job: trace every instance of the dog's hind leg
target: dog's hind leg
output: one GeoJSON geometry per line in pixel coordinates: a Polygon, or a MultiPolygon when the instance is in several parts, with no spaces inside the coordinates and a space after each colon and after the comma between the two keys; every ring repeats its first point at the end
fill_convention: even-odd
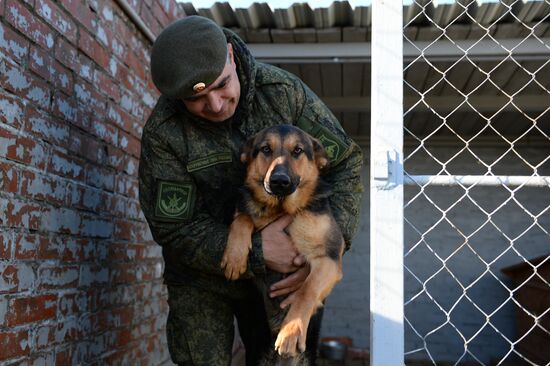
{"type": "Polygon", "coordinates": [[[237,213],[230,227],[229,231],[228,240],[221,263],[221,268],[224,268],[224,272],[227,279],[236,280],[246,271],[249,252],[252,246],[252,238],[251,238],[254,228],[254,224],[249,215],[242,213],[237,213]]]}

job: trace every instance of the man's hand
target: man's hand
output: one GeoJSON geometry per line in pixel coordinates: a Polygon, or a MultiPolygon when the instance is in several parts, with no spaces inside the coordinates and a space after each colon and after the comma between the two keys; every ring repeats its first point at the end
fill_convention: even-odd
{"type": "Polygon", "coordinates": [[[261,232],[263,255],[266,266],[271,270],[282,273],[288,273],[296,271],[300,266],[295,264],[294,261],[298,255],[298,253],[289,235],[283,230],[292,222],[293,217],[289,215],[285,215],[265,227],[261,232]]]}
{"type": "MultiPolygon", "coordinates": [[[[306,279],[310,272],[310,268],[309,264],[305,263],[305,258],[301,255],[295,258],[295,265],[301,263],[302,266],[295,272],[291,274],[287,277],[282,280],[275,283],[270,287],[270,291],[269,296],[273,298],[279,296],[287,295],[294,292],[300,288],[306,279]]],[[[281,308],[286,307],[291,301],[291,296],[281,303],[281,308]]]]}

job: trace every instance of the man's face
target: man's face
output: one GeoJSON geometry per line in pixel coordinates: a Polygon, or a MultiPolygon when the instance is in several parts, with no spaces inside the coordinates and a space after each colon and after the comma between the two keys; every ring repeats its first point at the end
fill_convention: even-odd
{"type": "Polygon", "coordinates": [[[197,116],[213,122],[222,122],[233,116],[237,107],[240,96],[240,83],[237,75],[233,52],[231,44],[228,44],[228,59],[221,74],[210,86],[199,93],[187,98],[182,99],[188,111],[197,116]]]}

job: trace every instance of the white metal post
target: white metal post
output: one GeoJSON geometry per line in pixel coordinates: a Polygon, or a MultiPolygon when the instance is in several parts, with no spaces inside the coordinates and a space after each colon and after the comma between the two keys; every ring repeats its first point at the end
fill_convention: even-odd
{"type": "Polygon", "coordinates": [[[371,326],[370,349],[370,366],[398,366],[404,364],[403,244],[403,79],[403,21],[402,0],[372,0],[372,86],[370,195],[370,243],[371,247],[370,260],[370,320],[371,326]]]}

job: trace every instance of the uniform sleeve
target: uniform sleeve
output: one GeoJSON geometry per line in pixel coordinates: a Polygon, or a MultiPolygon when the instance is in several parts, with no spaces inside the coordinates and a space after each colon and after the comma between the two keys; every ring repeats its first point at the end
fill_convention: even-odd
{"type": "MultiPolygon", "coordinates": [[[[144,129],[142,140],[141,155],[139,169],[139,188],[140,204],[148,223],[155,241],[163,247],[163,254],[168,266],[185,267],[204,273],[223,276],[223,272],[220,266],[228,235],[228,226],[213,219],[203,206],[203,200],[200,193],[181,160],[176,157],[167,143],[160,138],[154,131],[144,129]]],[[[253,242],[253,249],[249,257],[248,273],[243,277],[249,277],[256,273],[265,273],[265,269],[260,237],[255,234],[253,242]]]]}
{"type": "Polygon", "coordinates": [[[302,99],[303,105],[297,120],[297,125],[321,141],[327,152],[330,162],[329,168],[323,173],[323,177],[332,187],[333,194],[330,199],[331,208],[344,237],[347,251],[350,247],[352,239],[357,229],[360,215],[360,209],[363,187],[361,180],[361,173],[363,162],[363,157],[361,148],[347,136],[337,119],[323,102],[305,85],[301,83],[303,94],[302,99]]]}

